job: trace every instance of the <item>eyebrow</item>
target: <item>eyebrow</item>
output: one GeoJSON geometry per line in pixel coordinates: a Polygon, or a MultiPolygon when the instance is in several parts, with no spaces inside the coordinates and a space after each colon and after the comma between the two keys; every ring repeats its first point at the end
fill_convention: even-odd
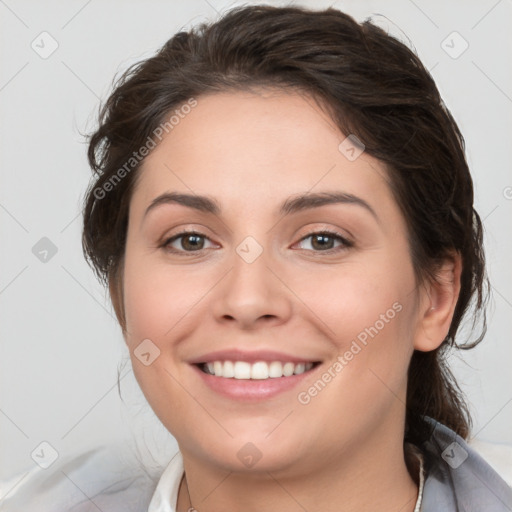
{"type": "MultiPolygon", "coordinates": [[[[278,211],[280,215],[284,216],[308,209],[317,208],[325,205],[334,204],[350,204],[359,206],[367,210],[378,222],[379,219],[375,211],[364,199],[349,193],[336,191],[332,192],[308,193],[288,198],[281,205],[278,211]]],[[[164,204],[178,204],[206,213],[210,213],[219,216],[222,210],[218,202],[213,197],[192,194],[173,192],[169,192],[157,196],[150,204],[145,211],[143,217],[145,218],[150,211],[164,204]]]]}

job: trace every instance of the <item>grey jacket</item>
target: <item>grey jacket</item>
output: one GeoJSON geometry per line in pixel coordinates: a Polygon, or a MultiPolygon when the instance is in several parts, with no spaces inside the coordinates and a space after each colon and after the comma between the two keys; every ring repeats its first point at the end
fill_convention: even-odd
{"type": "MultiPolygon", "coordinates": [[[[101,447],[78,456],[57,462],[47,469],[33,468],[9,482],[0,483],[0,511],[5,512],[123,512],[146,512],[161,472],[151,475],[130,451],[129,447],[119,446],[101,447]]],[[[426,474],[421,512],[512,512],[512,489],[466,442],[447,427],[428,418],[433,430],[431,437],[420,449],[423,453],[426,474]]]]}
{"type": "Polygon", "coordinates": [[[425,467],[426,475],[422,506],[422,512],[440,512],[444,511],[471,512],[505,512],[512,511],[512,490],[502,478],[492,469],[486,461],[457,434],[445,426],[427,417],[434,429],[432,436],[421,448],[425,458],[425,467]]]}

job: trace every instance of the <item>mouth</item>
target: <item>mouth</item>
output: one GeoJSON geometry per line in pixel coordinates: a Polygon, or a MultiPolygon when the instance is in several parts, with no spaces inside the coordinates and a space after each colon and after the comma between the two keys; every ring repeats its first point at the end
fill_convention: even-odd
{"type": "Polygon", "coordinates": [[[206,388],[217,396],[240,402],[254,402],[263,401],[294,390],[302,382],[313,379],[312,375],[318,366],[322,365],[323,361],[304,354],[304,357],[294,354],[261,348],[257,350],[249,351],[234,347],[230,349],[220,350],[201,355],[187,361],[195,374],[206,388]]]}
{"type": "Polygon", "coordinates": [[[264,380],[286,378],[306,373],[317,367],[322,362],[316,361],[295,363],[290,361],[257,361],[253,362],[225,360],[217,360],[213,361],[194,364],[196,365],[202,373],[215,377],[228,379],[247,380],[264,380]]]}
{"type": "Polygon", "coordinates": [[[302,382],[310,376],[321,363],[317,361],[304,362],[276,361],[267,361],[257,360],[253,362],[230,360],[215,360],[207,362],[190,364],[196,374],[207,388],[218,396],[239,402],[256,403],[270,399],[294,390],[302,382]]]}

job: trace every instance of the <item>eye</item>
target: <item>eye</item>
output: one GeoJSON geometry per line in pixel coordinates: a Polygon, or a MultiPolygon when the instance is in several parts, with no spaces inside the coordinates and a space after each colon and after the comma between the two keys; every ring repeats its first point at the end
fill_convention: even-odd
{"type": "Polygon", "coordinates": [[[186,231],[179,233],[168,239],[161,246],[170,252],[176,253],[199,252],[204,250],[204,240],[210,240],[204,234],[193,231],[186,231]],[[179,240],[182,239],[180,244],[182,249],[177,249],[171,245],[179,240]]]}
{"type": "MultiPolygon", "coordinates": [[[[187,253],[200,252],[205,249],[204,244],[205,240],[210,240],[207,236],[199,232],[193,231],[185,231],[179,233],[164,241],[161,247],[170,252],[179,254],[187,253]],[[180,241],[181,248],[172,247],[176,242],[180,241]]],[[[313,232],[305,236],[298,242],[299,244],[310,238],[312,239],[311,247],[313,248],[313,252],[326,252],[330,253],[344,250],[353,246],[353,243],[337,232],[322,230],[324,231],[313,232]],[[337,248],[332,246],[336,241],[340,244],[337,248]]]]}
{"type": "Polygon", "coordinates": [[[338,233],[324,230],[324,231],[313,232],[302,238],[299,243],[311,238],[311,246],[314,250],[314,252],[337,252],[353,246],[353,243],[338,233]],[[335,241],[339,242],[341,246],[333,247],[335,241]]]}

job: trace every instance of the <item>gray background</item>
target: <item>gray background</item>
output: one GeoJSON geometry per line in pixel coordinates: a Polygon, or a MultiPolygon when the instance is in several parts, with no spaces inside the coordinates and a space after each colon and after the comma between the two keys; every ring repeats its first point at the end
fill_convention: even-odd
{"type": "MultiPolygon", "coordinates": [[[[228,7],[242,3],[217,0],[169,1],[72,0],[57,2],[0,0],[0,105],[1,111],[0,186],[1,258],[0,291],[1,322],[0,327],[0,480],[35,465],[30,454],[44,441],[50,443],[60,456],[123,438],[133,439],[152,450],[158,463],[164,463],[177,445],[156,419],[135,383],[123,340],[107,296],[84,261],[81,251],[81,202],[90,177],[83,134],[92,132],[100,99],[107,98],[114,75],[141,58],[148,57],[176,31],[216,17],[228,7]],[[48,248],[47,237],[58,251],[43,262],[33,253],[33,248],[48,248]],[[117,394],[117,367],[121,373],[124,404],[117,394]],[[43,54],[50,51],[54,39],[59,46],[50,56],[43,54]]],[[[512,445],[512,387],[511,383],[512,273],[512,186],[511,159],[512,133],[511,1],[338,1],[298,2],[304,6],[327,7],[332,5],[362,20],[368,16],[402,39],[410,38],[424,64],[431,71],[466,140],[468,158],[476,186],[476,205],[484,222],[489,273],[493,287],[487,338],[475,350],[451,356],[454,370],[469,400],[475,423],[473,434],[481,440],[512,445]],[[470,45],[465,52],[453,59],[464,47],[464,39],[470,45]]],[[[280,6],[285,2],[265,2],[280,6]]]]}

